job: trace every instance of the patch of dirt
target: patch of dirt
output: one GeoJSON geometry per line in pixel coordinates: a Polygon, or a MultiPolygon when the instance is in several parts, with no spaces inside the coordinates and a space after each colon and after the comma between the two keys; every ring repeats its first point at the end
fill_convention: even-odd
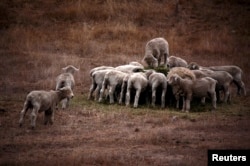
{"type": "Polygon", "coordinates": [[[177,115],[173,116],[167,112],[160,116],[138,115],[130,116],[128,112],[111,112],[105,113],[100,110],[89,110],[78,108],[56,112],[54,125],[43,126],[43,114],[39,114],[37,121],[37,125],[35,130],[29,129],[29,114],[26,115],[24,127],[19,128],[18,124],[19,112],[22,107],[22,102],[1,102],[1,106],[0,117],[0,165],[106,165],[207,165],[207,149],[245,149],[250,147],[249,120],[249,116],[223,116],[216,112],[206,113],[202,116],[198,116],[194,118],[185,118],[185,116],[177,115]]]}

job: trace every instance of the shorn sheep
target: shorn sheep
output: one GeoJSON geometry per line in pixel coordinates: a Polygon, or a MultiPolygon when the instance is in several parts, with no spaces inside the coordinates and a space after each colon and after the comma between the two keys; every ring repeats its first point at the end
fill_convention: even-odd
{"type": "MultiPolygon", "coordinates": [[[[167,76],[167,78],[168,80],[171,76],[176,74],[182,78],[186,78],[191,80],[195,80],[196,78],[196,77],[192,70],[189,69],[184,67],[175,67],[173,68],[169,71],[169,72],[167,76]]],[[[182,97],[182,93],[181,91],[178,87],[174,86],[172,86],[173,95],[175,96],[176,102],[176,107],[178,110],[179,106],[179,102],[181,95],[182,97]]]]}
{"type": "MultiPolygon", "coordinates": [[[[114,93],[115,93],[117,89],[121,88],[123,81],[124,77],[125,77],[129,74],[119,71],[115,70],[111,70],[105,74],[104,79],[102,84],[102,88],[100,92],[100,95],[99,102],[102,102],[103,100],[104,93],[106,88],[110,89],[109,90],[109,92],[110,104],[114,103],[114,93]]],[[[118,91],[117,93],[119,93],[118,91]]]]}
{"type": "Polygon", "coordinates": [[[196,78],[209,77],[210,77],[216,80],[217,82],[216,87],[217,101],[220,101],[220,96],[219,92],[222,91],[224,92],[224,99],[223,101],[224,103],[229,102],[231,101],[230,88],[231,83],[233,82],[233,78],[228,72],[222,71],[214,71],[206,69],[201,69],[203,70],[193,70],[193,71],[196,76],[196,78]]]}
{"type": "Polygon", "coordinates": [[[93,94],[95,91],[95,100],[97,101],[99,97],[101,88],[102,88],[102,84],[106,73],[115,69],[111,68],[110,69],[98,70],[93,72],[91,76],[92,83],[90,87],[88,98],[88,100],[92,99],[93,98],[93,94]]]}
{"type": "Polygon", "coordinates": [[[170,76],[168,80],[168,83],[173,86],[176,86],[181,89],[182,92],[184,96],[185,100],[183,104],[182,111],[184,111],[189,112],[190,108],[190,102],[192,99],[192,97],[199,97],[203,99],[206,97],[211,97],[212,99],[213,110],[214,109],[216,109],[216,95],[215,88],[217,81],[209,77],[206,77],[198,79],[193,80],[182,78],[178,75],[176,74],[174,74],[170,76]]]}
{"type": "Polygon", "coordinates": [[[165,99],[167,88],[167,80],[165,75],[161,73],[156,72],[153,70],[147,70],[149,71],[145,71],[147,72],[145,73],[148,79],[149,87],[151,88],[152,92],[152,105],[154,108],[156,99],[156,94],[157,88],[161,88],[161,108],[165,108],[165,99]]]}
{"type": "Polygon", "coordinates": [[[167,61],[167,66],[168,68],[181,67],[188,67],[188,63],[186,62],[187,61],[179,57],[174,56],[170,56],[167,61]]]}
{"type": "Polygon", "coordinates": [[[147,42],[145,49],[145,54],[143,59],[142,62],[143,63],[145,64],[145,62],[147,66],[155,68],[161,65],[161,60],[164,59],[163,62],[165,66],[167,63],[167,58],[169,55],[169,47],[168,43],[164,38],[160,37],[159,38],[155,38],[147,42]]]}
{"type": "Polygon", "coordinates": [[[246,96],[246,91],[244,81],[243,83],[242,78],[243,72],[240,67],[234,65],[222,66],[216,66],[204,67],[200,66],[195,62],[191,62],[188,67],[193,70],[196,69],[209,69],[215,71],[225,71],[232,75],[233,79],[233,81],[237,87],[238,91],[238,95],[241,95],[243,93],[244,96],[246,96]]]}
{"type": "Polygon", "coordinates": [[[126,106],[129,106],[130,104],[130,97],[132,89],[135,89],[136,91],[134,102],[134,103],[133,107],[136,108],[138,107],[138,104],[141,93],[142,92],[146,90],[147,90],[148,85],[148,81],[146,76],[145,73],[139,72],[138,73],[134,73],[129,76],[127,83],[126,101],[126,106]]]}
{"type": "MultiPolygon", "coordinates": [[[[72,91],[73,90],[75,85],[75,80],[73,75],[74,73],[79,71],[80,70],[75,67],[71,65],[68,66],[61,69],[65,72],[63,73],[58,76],[57,75],[56,82],[56,90],[60,90],[58,89],[65,87],[70,87],[72,91]]],[[[68,107],[70,99],[68,98],[64,98],[66,99],[62,100],[62,107],[64,110],[67,106],[68,107]]]]}
{"type": "Polygon", "coordinates": [[[24,105],[23,110],[22,110],[20,115],[19,126],[21,127],[23,123],[26,112],[30,109],[32,109],[31,116],[31,125],[32,129],[34,129],[36,125],[36,121],[38,114],[39,113],[44,112],[44,124],[48,123],[53,124],[54,118],[54,110],[57,104],[62,100],[66,98],[73,98],[74,95],[70,87],[64,87],[60,89],[55,91],[54,90],[48,91],[31,91],[27,96],[24,105]]]}

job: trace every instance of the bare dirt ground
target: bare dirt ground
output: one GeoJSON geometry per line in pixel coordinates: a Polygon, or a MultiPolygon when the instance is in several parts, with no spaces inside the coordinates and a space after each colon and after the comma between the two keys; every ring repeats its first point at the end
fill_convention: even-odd
{"type": "MultiPolygon", "coordinates": [[[[40,114],[37,121],[37,126],[35,130],[29,129],[29,115],[27,114],[25,124],[21,129],[18,125],[19,112],[22,107],[22,102],[6,102],[1,101],[0,120],[0,165],[103,165],[207,165],[207,149],[246,149],[250,147],[250,142],[249,125],[250,115],[249,108],[247,104],[249,97],[241,100],[241,106],[236,110],[231,111],[230,106],[226,106],[227,110],[218,109],[216,112],[196,112],[188,114],[166,109],[161,111],[157,110],[153,112],[143,108],[139,108],[135,110],[121,106],[111,106],[100,104],[100,108],[91,106],[73,105],[69,110],[57,111],[55,115],[55,123],[51,126],[47,126],[43,125],[43,115],[40,114]]],[[[83,97],[75,100],[87,100],[83,97]]],[[[96,105],[93,101],[89,103],[96,105]]],[[[236,106],[232,103],[232,107],[236,106]]]]}

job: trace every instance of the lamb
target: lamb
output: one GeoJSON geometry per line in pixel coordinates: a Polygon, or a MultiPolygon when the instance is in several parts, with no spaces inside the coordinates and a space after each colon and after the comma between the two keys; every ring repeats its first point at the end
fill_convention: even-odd
{"type": "Polygon", "coordinates": [[[167,63],[167,67],[169,68],[178,67],[188,67],[188,63],[183,59],[179,57],[174,56],[170,56],[168,59],[167,63]]]}
{"type": "Polygon", "coordinates": [[[216,87],[217,101],[221,100],[220,99],[219,91],[221,91],[221,89],[224,93],[224,103],[229,102],[230,102],[231,98],[230,97],[230,86],[233,81],[233,77],[227,72],[223,71],[214,71],[206,69],[201,69],[203,70],[193,70],[194,74],[196,74],[196,78],[209,77],[210,77],[216,80],[217,82],[216,87]]]}
{"type": "Polygon", "coordinates": [[[114,95],[115,91],[117,88],[121,88],[123,82],[123,78],[127,76],[129,74],[120,71],[114,70],[110,70],[112,71],[107,72],[104,77],[103,83],[102,84],[102,88],[100,92],[100,95],[99,102],[102,102],[105,89],[105,88],[109,87],[109,92],[110,104],[114,103],[114,95]]]}
{"type": "Polygon", "coordinates": [[[36,91],[32,91],[27,95],[26,100],[24,104],[23,110],[22,110],[20,115],[19,126],[21,127],[23,123],[26,112],[30,109],[32,109],[31,116],[31,125],[32,129],[34,129],[36,125],[36,121],[38,114],[39,113],[44,112],[44,122],[45,126],[48,122],[53,125],[54,119],[54,109],[58,103],[62,100],[66,98],[73,98],[74,94],[70,87],[64,87],[54,91],[55,90],[47,91],[40,90],[36,91]]]}
{"type": "Polygon", "coordinates": [[[116,70],[114,69],[111,68],[111,69],[98,70],[92,73],[91,77],[92,81],[92,83],[89,91],[88,100],[90,100],[93,96],[93,92],[96,91],[95,96],[95,100],[97,101],[100,94],[100,91],[102,87],[102,82],[103,84],[104,77],[106,73],[112,70],[116,70]]]}
{"type": "Polygon", "coordinates": [[[156,92],[157,88],[161,87],[161,108],[165,108],[165,97],[167,89],[167,80],[164,74],[155,72],[154,70],[148,70],[147,72],[146,70],[146,75],[148,79],[149,85],[151,87],[152,91],[152,106],[155,107],[156,96],[156,92]]]}
{"type": "Polygon", "coordinates": [[[130,102],[130,97],[132,89],[135,89],[136,91],[135,100],[134,98],[134,103],[133,107],[136,108],[138,107],[139,98],[141,93],[142,92],[146,90],[147,90],[148,85],[148,81],[146,77],[145,73],[139,72],[138,73],[134,73],[129,76],[127,84],[126,101],[126,106],[129,106],[130,102]]]}
{"type": "Polygon", "coordinates": [[[160,66],[161,62],[161,59],[165,58],[164,59],[164,65],[168,64],[167,63],[167,58],[169,55],[169,47],[168,43],[164,38],[160,37],[159,38],[155,38],[147,42],[145,49],[145,54],[143,59],[142,62],[143,63],[150,67],[156,68],[156,67],[160,66]]]}
{"type": "Polygon", "coordinates": [[[200,66],[196,63],[195,62],[191,62],[188,67],[193,70],[194,69],[209,69],[215,71],[225,71],[229,73],[233,77],[233,81],[234,83],[237,87],[238,91],[238,95],[241,95],[242,92],[245,97],[246,95],[246,91],[244,81],[243,83],[242,78],[243,72],[240,67],[232,65],[226,66],[216,66],[204,67],[200,66]]]}
{"type": "MultiPolygon", "coordinates": [[[[167,76],[167,80],[173,75],[177,74],[178,75],[182,78],[186,78],[191,80],[195,80],[196,78],[196,77],[192,70],[189,69],[184,67],[174,67],[176,68],[172,68],[169,72],[167,76]]],[[[173,95],[174,95],[177,102],[176,103],[176,107],[178,110],[179,106],[179,101],[181,94],[182,96],[182,92],[177,86],[173,86],[175,87],[172,87],[173,95]]]]}
{"type": "MultiPolygon", "coordinates": [[[[61,69],[65,72],[63,73],[58,76],[57,75],[56,82],[56,90],[58,90],[63,87],[70,87],[73,91],[75,84],[75,82],[73,74],[74,74],[74,73],[79,71],[80,70],[75,67],[71,65],[68,65],[68,66],[61,69]]],[[[67,106],[68,107],[70,99],[69,98],[65,98],[67,99],[62,100],[62,107],[64,110],[67,106]]]]}
{"type": "Polygon", "coordinates": [[[211,97],[212,99],[213,110],[214,109],[216,109],[216,95],[215,88],[217,81],[209,77],[200,78],[200,79],[193,80],[182,78],[178,75],[176,74],[172,74],[168,79],[168,83],[173,86],[178,86],[182,91],[184,95],[185,99],[182,110],[183,111],[189,112],[190,108],[190,102],[192,99],[192,97],[200,97],[202,98],[207,97],[211,97]]]}

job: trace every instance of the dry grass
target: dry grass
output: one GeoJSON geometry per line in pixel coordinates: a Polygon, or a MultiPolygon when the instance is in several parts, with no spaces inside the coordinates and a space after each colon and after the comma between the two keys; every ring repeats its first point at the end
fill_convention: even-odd
{"type": "Polygon", "coordinates": [[[150,0],[146,1],[140,0],[81,0],[59,1],[39,0],[35,1],[27,0],[18,0],[14,1],[2,0],[0,4],[0,60],[1,64],[0,71],[0,148],[0,164],[29,165],[43,161],[42,165],[146,165],[193,165],[195,160],[200,165],[206,165],[206,149],[211,148],[244,148],[249,147],[249,96],[240,98],[234,95],[232,105],[219,105],[216,113],[207,112],[205,107],[197,107],[192,114],[182,114],[171,108],[163,110],[146,106],[141,106],[137,109],[129,108],[118,105],[98,104],[92,101],[87,101],[86,97],[90,86],[89,69],[102,65],[116,66],[133,61],[140,61],[143,57],[146,42],[152,38],[162,36],[168,40],[170,48],[170,54],[182,57],[189,62],[195,61],[203,65],[238,65],[244,70],[243,80],[249,93],[250,76],[249,63],[249,3],[245,0],[237,1],[231,0],[226,2],[219,0],[208,1],[204,0],[194,0],[190,1],[180,0],[150,0]],[[75,75],[76,81],[75,98],[71,103],[71,109],[67,111],[56,112],[55,122],[54,126],[42,126],[43,116],[39,115],[37,129],[33,131],[28,130],[28,116],[24,128],[19,129],[16,124],[25,97],[28,92],[35,89],[55,89],[55,77],[61,72],[61,68],[71,64],[80,68],[80,72],[75,75]]]}

